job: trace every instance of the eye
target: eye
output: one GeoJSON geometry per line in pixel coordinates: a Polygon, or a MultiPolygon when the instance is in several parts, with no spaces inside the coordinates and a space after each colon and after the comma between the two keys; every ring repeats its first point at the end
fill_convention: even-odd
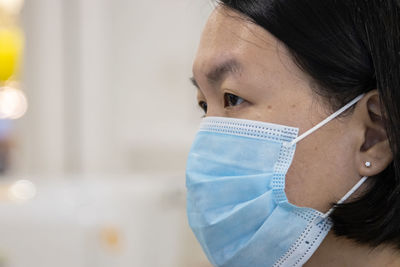
{"type": "Polygon", "coordinates": [[[225,93],[224,96],[224,106],[227,107],[235,106],[239,105],[245,101],[244,99],[236,95],[229,93],[225,93]]]}
{"type": "Polygon", "coordinates": [[[200,100],[199,105],[201,108],[202,110],[203,108],[204,113],[207,113],[207,103],[205,101],[201,101],[200,100]]]}

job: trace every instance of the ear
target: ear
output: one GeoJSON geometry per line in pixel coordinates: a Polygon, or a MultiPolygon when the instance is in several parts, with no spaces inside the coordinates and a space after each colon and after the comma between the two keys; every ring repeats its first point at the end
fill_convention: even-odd
{"type": "Polygon", "coordinates": [[[377,90],[369,91],[360,102],[358,111],[362,122],[361,124],[363,132],[363,136],[361,144],[359,148],[359,159],[357,163],[360,175],[365,176],[371,176],[376,175],[386,169],[393,159],[393,155],[388,140],[381,109],[379,95],[377,90]],[[368,167],[367,161],[370,163],[368,167]]]}

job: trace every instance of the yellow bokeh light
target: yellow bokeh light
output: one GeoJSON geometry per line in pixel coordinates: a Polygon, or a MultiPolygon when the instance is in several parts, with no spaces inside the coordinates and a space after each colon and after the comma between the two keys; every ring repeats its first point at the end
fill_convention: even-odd
{"type": "Polygon", "coordinates": [[[19,28],[15,27],[9,28],[0,28],[0,81],[6,81],[12,77],[18,71],[23,49],[24,42],[23,33],[19,28]]]}

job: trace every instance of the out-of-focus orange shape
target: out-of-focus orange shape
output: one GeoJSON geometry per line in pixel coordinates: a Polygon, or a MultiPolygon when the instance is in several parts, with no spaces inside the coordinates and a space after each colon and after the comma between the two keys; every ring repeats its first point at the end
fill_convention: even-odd
{"type": "Polygon", "coordinates": [[[107,248],[114,251],[119,251],[121,248],[121,234],[118,228],[109,226],[107,227],[103,227],[101,230],[100,235],[102,242],[106,247],[107,248]]]}
{"type": "Polygon", "coordinates": [[[22,54],[24,43],[24,39],[22,31],[16,27],[12,27],[10,28],[0,28],[0,81],[7,81],[11,77],[18,72],[22,54]]]}

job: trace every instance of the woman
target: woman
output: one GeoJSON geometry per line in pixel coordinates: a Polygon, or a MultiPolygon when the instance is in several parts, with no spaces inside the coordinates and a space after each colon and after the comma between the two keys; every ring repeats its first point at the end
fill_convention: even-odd
{"type": "Polygon", "coordinates": [[[245,0],[224,0],[216,7],[205,27],[193,68],[193,83],[198,89],[198,104],[206,113],[190,152],[187,164],[187,204],[189,223],[210,261],[216,266],[363,266],[400,266],[400,115],[400,2],[395,0],[245,0]]]}

